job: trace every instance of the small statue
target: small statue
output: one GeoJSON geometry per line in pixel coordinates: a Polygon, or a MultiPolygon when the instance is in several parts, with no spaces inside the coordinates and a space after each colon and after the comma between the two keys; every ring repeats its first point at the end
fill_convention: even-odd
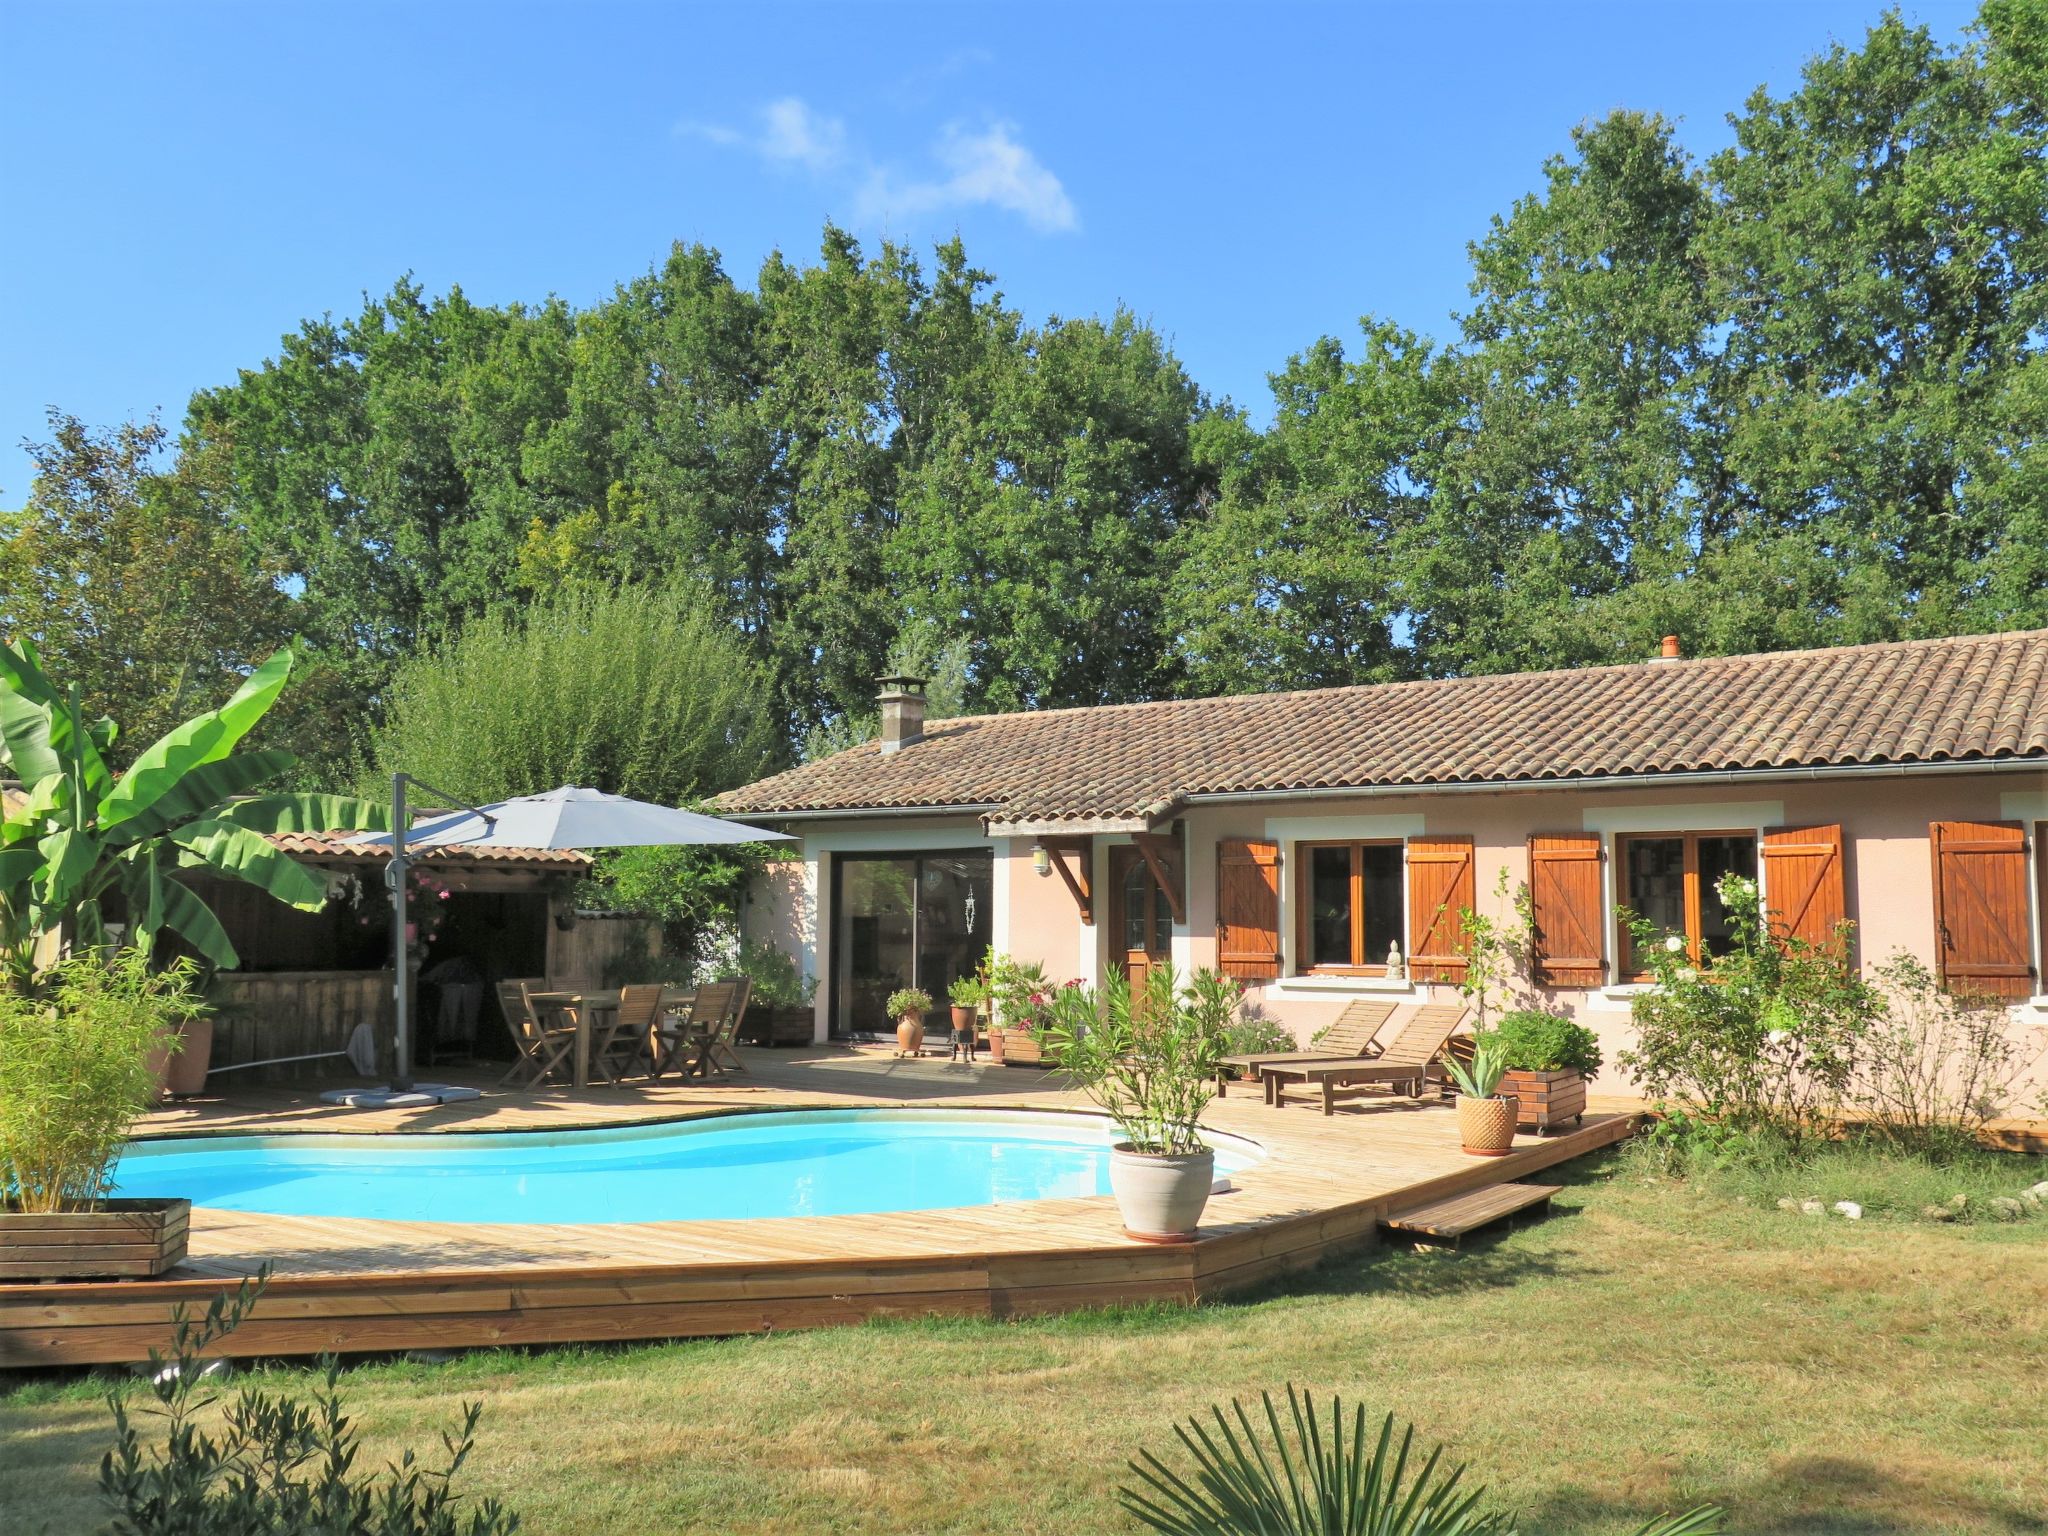
{"type": "Polygon", "coordinates": [[[1390,945],[1387,957],[1386,968],[1389,979],[1403,980],[1407,978],[1406,963],[1401,953],[1398,940],[1390,945]]]}

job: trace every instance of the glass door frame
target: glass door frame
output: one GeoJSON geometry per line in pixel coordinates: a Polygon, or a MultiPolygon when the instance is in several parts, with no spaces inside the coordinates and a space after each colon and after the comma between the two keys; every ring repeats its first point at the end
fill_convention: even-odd
{"type": "MultiPolygon", "coordinates": [[[[829,928],[824,936],[829,944],[827,971],[827,1039],[846,1043],[858,1038],[847,1018],[848,1001],[844,994],[845,957],[841,948],[849,936],[844,899],[846,866],[865,861],[912,863],[913,867],[910,909],[913,974],[921,956],[922,922],[917,894],[922,887],[927,860],[977,860],[987,865],[987,912],[983,919],[990,931],[986,949],[994,950],[994,881],[997,877],[994,848],[969,846],[959,847],[861,850],[831,853],[829,928]]],[[[950,1001],[936,985],[933,989],[934,1016],[928,1017],[928,1029],[943,1021],[950,1001]]],[[[921,977],[912,984],[924,985],[921,977]]]]}

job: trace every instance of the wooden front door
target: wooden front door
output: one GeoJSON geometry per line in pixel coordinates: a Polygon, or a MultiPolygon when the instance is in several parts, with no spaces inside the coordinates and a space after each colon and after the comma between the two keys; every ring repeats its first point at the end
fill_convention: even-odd
{"type": "Polygon", "coordinates": [[[1142,989],[1151,968],[1171,966],[1172,909],[1170,900],[1137,848],[1117,845],[1110,850],[1109,869],[1111,894],[1109,939],[1113,960],[1120,966],[1135,992],[1142,989]]]}

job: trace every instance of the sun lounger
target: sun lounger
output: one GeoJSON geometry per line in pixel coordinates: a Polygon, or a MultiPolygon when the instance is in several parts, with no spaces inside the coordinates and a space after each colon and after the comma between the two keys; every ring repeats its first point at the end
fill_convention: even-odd
{"type": "Polygon", "coordinates": [[[1304,1062],[1366,1059],[1377,1055],[1376,1035],[1396,1009],[1391,1001],[1359,999],[1349,1002],[1332,1025],[1305,1050],[1240,1054],[1225,1058],[1219,1063],[1217,1079],[1219,1097],[1226,1096],[1229,1079],[1240,1074],[1259,1075],[1266,1065],[1304,1062]]]}
{"type": "Polygon", "coordinates": [[[1378,1057],[1369,1060],[1284,1063],[1260,1068],[1268,1104],[1283,1108],[1290,1085],[1319,1088],[1325,1115],[1332,1113],[1336,1099],[1381,1090],[1405,1090],[1413,1099],[1421,1096],[1431,1067],[1469,1011],[1460,1004],[1425,1005],[1415,1009],[1378,1057]]]}

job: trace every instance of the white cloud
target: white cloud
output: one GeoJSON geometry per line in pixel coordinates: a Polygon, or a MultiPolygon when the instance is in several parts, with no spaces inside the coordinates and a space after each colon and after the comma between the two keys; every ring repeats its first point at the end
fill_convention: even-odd
{"type": "Polygon", "coordinates": [[[1040,232],[1065,232],[1078,228],[1077,212],[1058,177],[1015,137],[1015,126],[999,122],[980,133],[965,132],[956,125],[949,128],[937,148],[936,157],[949,174],[944,179],[915,181],[889,190],[890,204],[907,212],[986,204],[1018,214],[1040,232]]]}
{"type": "Polygon", "coordinates": [[[842,120],[815,114],[801,98],[791,96],[777,100],[763,110],[765,129],[756,146],[765,159],[797,162],[816,172],[828,171],[839,165],[845,154],[845,132],[842,120]]]}
{"type": "Polygon", "coordinates": [[[1070,232],[1079,228],[1078,214],[1060,179],[1019,139],[1016,125],[998,121],[978,132],[956,124],[948,126],[930,152],[939,174],[910,175],[850,150],[844,121],[818,112],[797,96],[775,100],[760,110],[758,131],[745,131],[726,125],[688,121],[678,123],[675,132],[723,147],[744,149],[771,163],[801,167],[817,177],[845,178],[854,188],[860,215],[864,222],[986,205],[1017,215],[1042,233],[1070,232]]]}

